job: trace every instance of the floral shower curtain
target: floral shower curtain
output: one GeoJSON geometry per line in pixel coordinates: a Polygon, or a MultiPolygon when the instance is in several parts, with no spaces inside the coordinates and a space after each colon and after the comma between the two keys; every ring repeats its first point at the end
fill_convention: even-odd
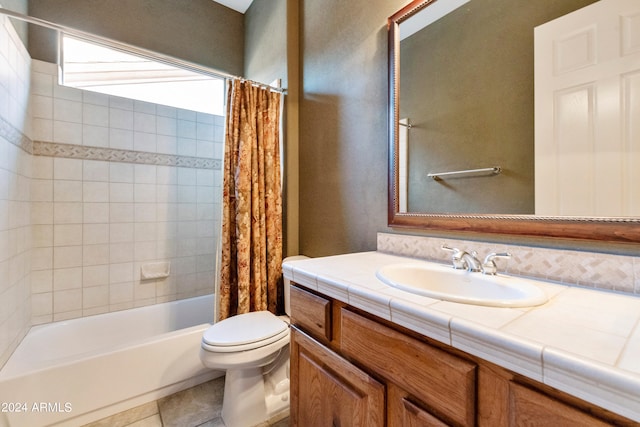
{"type": "Polygon", "coordinates": [[[279,135],[281,94],[243,80],[235,79],[228,84],[223,187],[222,229],[221,242],[222,246],[220,278],[218,321],[237,314],[263,310],[277,312],[278,290],[281,286],[282,240],[282,209],[279,135]]]}

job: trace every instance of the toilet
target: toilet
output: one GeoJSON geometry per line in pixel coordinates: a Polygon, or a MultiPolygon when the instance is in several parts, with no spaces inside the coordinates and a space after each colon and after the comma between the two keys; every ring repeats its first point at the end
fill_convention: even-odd
{"type": "MultiPolygon", "coordinates": [[[[223,399],[222,417],[226,427],[248,427],[263,423],[288,410],[289,404],[289,308],[289,281],[284,279],[285,316],[277,316],[267,311],[252,312],[231,317],[214,324],[203,335],[200,352],[200,359],[206,367],[218,370],[226,370],[225,387],[223,399]]],[[[283,262],[307,258],[303,256],[287,257],[283,262]]]]}

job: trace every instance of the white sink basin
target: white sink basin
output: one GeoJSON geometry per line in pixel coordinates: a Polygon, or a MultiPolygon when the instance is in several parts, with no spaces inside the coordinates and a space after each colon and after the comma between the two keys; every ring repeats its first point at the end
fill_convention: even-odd
{"type": "Polygon", "coordinates": [[[526,307],[539,305],[547,302],[547,297],[543,290],[537,286],[535,281],[510,276],[498,275],[486,275],[476,272],[469,272],[426,262],[422,264],[410,263],[394,264],[382,267],[376,272],[376,276],[385,284],[410,293],[453,302],[477,305],[499,307],[526,307]]]}

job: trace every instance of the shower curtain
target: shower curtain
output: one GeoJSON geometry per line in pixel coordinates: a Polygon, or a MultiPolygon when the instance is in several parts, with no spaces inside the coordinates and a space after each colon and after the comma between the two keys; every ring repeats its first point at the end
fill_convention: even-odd
{"type": "Polygon", "coordinates": [[[268,310],[277,314],[278,288],[282,289],[282,211],[280,153],[281,94],[240,79],[235,79],[228,82],[222,206],[221,259],[219,294],[218,320],[251,311],[268,310]]]}

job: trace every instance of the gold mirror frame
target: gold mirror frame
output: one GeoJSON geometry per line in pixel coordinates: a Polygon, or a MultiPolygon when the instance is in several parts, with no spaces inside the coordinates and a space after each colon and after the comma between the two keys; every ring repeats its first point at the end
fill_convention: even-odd
{"type": "Polygon", "coordinates": [[[388,226],[394,228],[406,228],[484,234],[497,234],[506,236],[561,239],[618,243],[640,243],[640,219],[636,218],[552,217],[538,217],[531,215],[442,214],[417,213],[399,212],[398,180],[399,114],[399,84],[400,50],[399,27],[401,23],[437,0],[414,0],[388,19],[389,113],[389,165],[388,188],[388,226]]]}

